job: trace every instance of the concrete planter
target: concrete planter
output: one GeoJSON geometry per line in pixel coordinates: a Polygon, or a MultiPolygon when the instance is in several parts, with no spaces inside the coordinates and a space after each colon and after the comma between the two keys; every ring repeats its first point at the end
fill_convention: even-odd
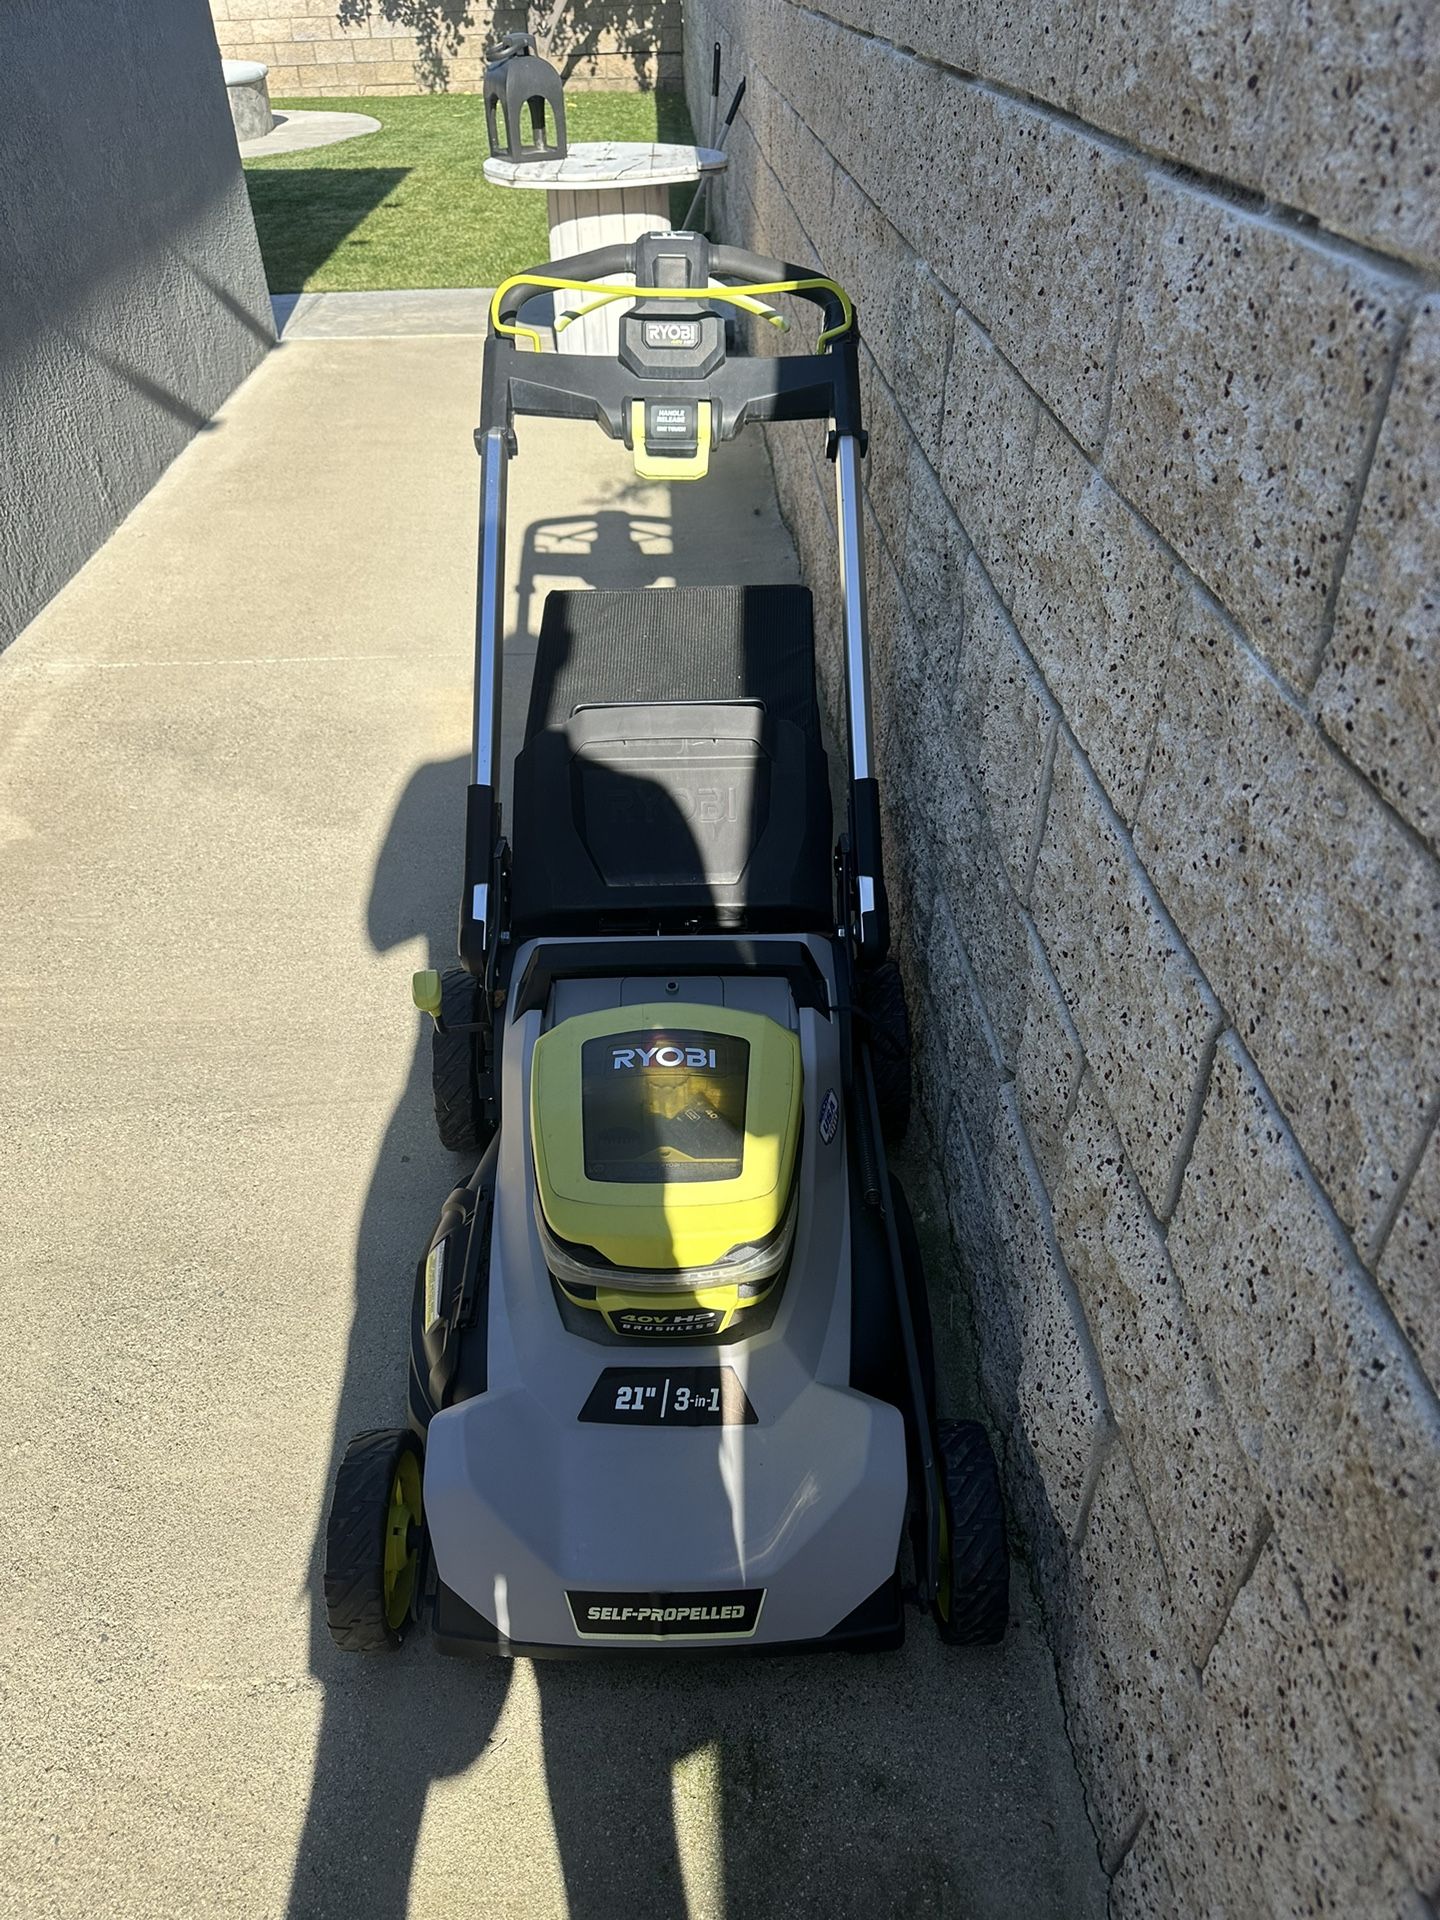
{"type": "Polygon", "coordinates": [[[269,100],[266,66],[260,63],[225,59],[222,65],[232,119],[238,141],[243,142],[263,137],[271,131],[274,123],[269,100]]]}

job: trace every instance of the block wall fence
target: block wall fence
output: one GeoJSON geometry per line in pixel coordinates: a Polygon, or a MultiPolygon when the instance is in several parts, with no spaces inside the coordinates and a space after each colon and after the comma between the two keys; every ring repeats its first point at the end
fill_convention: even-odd
{"type": "MultiPolygon", "coordinates": [[[[549,0],[529,6],[511,0],[337,0],[241,0],[209,0],[223,55],[263,62],[268,68],[271,95],[310,97],[384,96],[429,91],[480,92],[488,49],[510,31],[542,28],[550,12],[549,0]]],[[[681,0],[573,0],[562,22],[551,54],[570,89],[647,89],[681,84],[681,0]]]]}
{"type": "MultiPolygon", "coordinates": [[[[688,0],[685,60],[693,112],[704,100],[712,39],[750,86],[718,209],[725,236],[829,270],[857,296],[871,434],[867,481],[878,742],[897,940],[917,1024],[922,1121],[965,1269],[983,1390],[1002,1445],[1012,1514],[1044,1607],[1117,1916],[1430,1916],[1440,1889],[1440,980],[1440,296],[1440,13],[1420,0],[1261,0],[1131,8],[1115,1],[688,0]]],[[[780,492],[835,647],[832,473],[796,429],[770,435],[780,492]]]]}

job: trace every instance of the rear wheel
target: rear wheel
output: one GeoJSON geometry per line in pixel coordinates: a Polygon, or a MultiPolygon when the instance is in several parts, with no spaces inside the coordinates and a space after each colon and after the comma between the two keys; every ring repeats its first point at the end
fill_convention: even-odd
{"type": "Polygon", "coordinates": [[[386,1652],[398,1649],[407,1632],[419,1586],[422,1531],[422,1457],[418,1441],[409,1430],[385,1430],[358,1435],[348,1446],[338,1471],[325,1537],[324,1590],[327,1625],[336,1644],[346,1651],[386,1652]]]}
{"type": "Polygon", "coordinates": [[[486,1146],[493,1131],[488,1109],[485,1034],[474,1030],[481,1016],[484,998],[475,977],[460,969],[447,969],[441,976],[441,1023],[432,1030],[432,1087],[437,1128],[442,1145],[453,1152],[479,1153],[486,1146]]]}
{"type": "Polygon", "coordinates": [[[936,1624],[943,1640],[954,1645],[995,1645],[1002,1641],[1008,1621],[1008,1550],[998,1470],[987,1432],[978,1421],[937,1420],[935,1453],[941,1500],[940,1581],[935,1603],[936,1624]]]}
{"type": "MultiPolygon", "coordinates": [[[[926,1402],[926,1417],[932,1417],[936,1404],[936,1369],[933,1327],[920,1243],[908,1199],[898,1179],[892,1173],[890,1181],[893,1210],[904,1278],[909,1302],[926,1402]]],[[[902,1347],[901,1362],[904,1366],[902,1347]]]]}
{"type": "Polygon", "coordinates": [[[912,1036],[903,979],[898,964],[889,960],[859,976],[858,993],[859,1010],[864,1016],[864,1033],[869,1043],[882,1135],[892,1145],[903,1139],[909,1124],[912,1099],[912,1036]]]}

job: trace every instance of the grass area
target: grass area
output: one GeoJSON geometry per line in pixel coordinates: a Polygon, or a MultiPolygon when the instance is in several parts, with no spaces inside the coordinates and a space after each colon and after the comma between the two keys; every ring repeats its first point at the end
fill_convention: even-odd
{"type": "MultiPolygon", "coordinates": [[[[381,122],[381,131],[333,146],[245,161],[245,173],[270,288],[275,292],[493,286],[507,274],[548,257],[548,232],[544,192],[495,188],[483,180],[482,163],[488,152],[481,99],[477,94],[277,101],[276,109],[366,112],[381,122]]],[[[688,141],[692,134],[683,95],[593,92],[566,95],[569,140],[688,141]]],[[[673,190],[673,218],[681,219],[693,189],[673,190]]]]}

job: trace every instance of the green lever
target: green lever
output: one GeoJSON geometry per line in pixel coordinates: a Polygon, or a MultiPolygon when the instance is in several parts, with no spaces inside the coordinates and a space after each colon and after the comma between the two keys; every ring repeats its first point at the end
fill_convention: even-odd
{"type": "Polygon", "coordinates": [[[438,1026],[442,1008],[442,993],[441,974],[433,968],[414,972],[412,979],[412,997],[414,1004],[419,1011],[429,1014],[438,1026]]]}

